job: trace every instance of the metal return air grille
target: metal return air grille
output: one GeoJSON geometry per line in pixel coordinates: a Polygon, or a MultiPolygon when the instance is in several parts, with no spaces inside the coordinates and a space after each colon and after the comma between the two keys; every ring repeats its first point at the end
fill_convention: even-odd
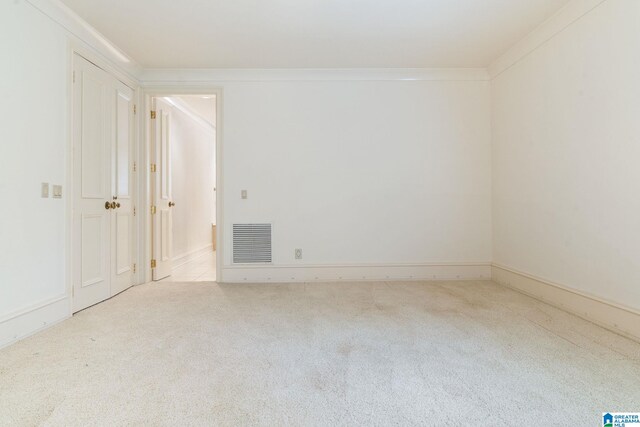
{"type": "Polygon", "coordinates": [[[271,235],[272,228],[271,224],[233,224],[233,264],[264,263],[272,263],[272,254],[271,235]]]}

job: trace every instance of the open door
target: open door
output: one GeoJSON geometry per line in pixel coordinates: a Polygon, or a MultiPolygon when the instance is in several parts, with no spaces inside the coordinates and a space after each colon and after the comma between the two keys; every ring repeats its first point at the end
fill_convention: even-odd
{"type": "Polygon", "coordinates": [[[175,205],[172,201],[170,168],[171,142],[170,132],[171,118],[168,108],[164,107],[163,100],[153,98],[151,116],[152,144],[152,164],[151,168],[152,198],[152,205],[151,209],[152,217],[152,280],[157,281],[171,275],[172,249],[172,221],[171,208],[175,205]]]}

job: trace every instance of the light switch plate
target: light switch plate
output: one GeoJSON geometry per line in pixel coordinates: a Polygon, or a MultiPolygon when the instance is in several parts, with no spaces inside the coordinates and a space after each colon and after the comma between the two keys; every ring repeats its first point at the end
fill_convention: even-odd
{"type": "Polygon", "coordinates": [[[42,183],[41,186],[41,197],[44,198],[48,198],[49,196],[49,183],[42,183]]]}
{"type": "Polygon", "coordinates": [[[62,198],[62,186],[60,185],[53,185],[53,198],[62,198]]]}
{"type": "Polygon", "coordinates": [[[247,190],[241,190],[241,198],[243,199],[247,199],[247,190]]]}

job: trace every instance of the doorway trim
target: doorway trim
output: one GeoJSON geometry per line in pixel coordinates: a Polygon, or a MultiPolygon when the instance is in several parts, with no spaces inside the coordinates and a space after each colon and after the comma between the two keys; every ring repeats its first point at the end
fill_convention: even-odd
{"type": "Polygon", "coordinates": [[[144,179],[141,179],[141,191],[143,195],[141,204],[144,208],[140,209],[141,220],[144,225],[141,246],[144,250],[140,260],[144,267],[144,283],[152,282],[151,256],[152,252],[151,242],[152,230],[151,205],[151,143],[151,120],[150,115],[152,98],[176,95],[214,95],[216,100],[216,126],[215,130],[216,142],[216,226],[217,233],[216,240],[216,279],[217,283],[223,283],[223,263],[225,247],[224,242],[224,205],[223,154],[223,88],[219,86],[207,85],[169,85],[163,86],[143,87],[144,119],[142,128],[144,133],[140,140],[140,164],[145,166],[140,168],[144,175],[144,179]]]}

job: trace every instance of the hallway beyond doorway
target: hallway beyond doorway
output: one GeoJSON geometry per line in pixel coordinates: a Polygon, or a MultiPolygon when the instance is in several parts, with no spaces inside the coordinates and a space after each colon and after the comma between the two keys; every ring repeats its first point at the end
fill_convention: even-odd
{"type": "Polygon", "coordinates": [[[172,275],[160,281],[162,282],[214,282],[216,279],[216,252],[212,251],[177,267],[173,268],[172,275]]]}
{"type": "Polygon", "coordinates": [[[217,158],[216,151],[217,95],[177,95],[168,96],[152,96],[148,99],[152,110],[149,115],[151,124],[150,147],[152,161],[151,182],[151,250],[152,280],[157,281],[174,276],[170,281],[216,281],[215,266],[190,262],[181,269],[183,262],[199,254],[208,247],[216,250],[217,196],[217,158]]]}

